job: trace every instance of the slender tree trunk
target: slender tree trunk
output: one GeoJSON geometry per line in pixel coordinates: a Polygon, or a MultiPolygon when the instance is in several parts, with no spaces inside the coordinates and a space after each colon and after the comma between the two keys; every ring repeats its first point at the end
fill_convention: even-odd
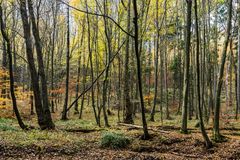
{"type": "Polygon", "coordinates": [[[184,76],[184,86],[183,95],[182,112],[182,123],[181,130],[183,133],[187,133],[187,120],[188,106],[188,102],[189,84],[189,71],[190,57],[191,33],[191,22],[192,4],[192,0],[187,0],[187,18],[186,33],[185,50],[185,59],[184,76]]]}
{"type": "Polygon", "coordinates": [[[8,59],[9,63],[8,62],[9,66],[10,83],[10,90],[12,102],[14,112],[16,116],[19,126],[23,129],[27,129],[27,127],[23,122],[18,109],[17,104],[16,95],[15,97],[14,82],[13,69],[12,54],[11,43],[8,35],[7,34],[5,25],[2,17],[3,17],[2,7],[0,4],[0,20],[1,32],[3,37],[6,42],[7,48],[8,59]]]}
{"type": "Polygon", "coordinates": [[[28,7],[30,19],[32,23],[32,29],[33,35],[35,39],[35,43],[36,47],[38,64],[39,68],[39,74],[41,78],[41,82],[42,88],[41,86],[42,92],[42,96],[43,108],[45,119],[48,129],[54,129],[55,127],[54,123],[53,123],[49,107],[48,95],[47,82],[45,74],[43,61],[42,54],[43,56],[42,50],[42,46],[40,37],[39,32],[39,30],[35,21],[35,19],[33,7],[32,0],[28,0],[28,7]]]}
{"type": "MultiPolygon", "coordinates": [[[[89,58],[90,62],[91,74],[91,81],[93,85],[94,79],[94,72],[93,68],[92,53],[91,44],[90,39],[91,41],[91,36],[90,23],[89,16],[87,13],[87,20],[88,36],[88,46],[89,58]]],[[[97,115],[95,104],[94,91],[94,86],[93,88],[92,86],[91,91],[92,106],[94,113],[95,118],[97,125],[101,126],[100,125],[100,120],[98,116],[97,115]]],[[[86,9],[88,12],[88,8],[87,1],[85,0],[86,9]]]]}
{"type": "Polygon", "coordinates": [[[197,81],[197,98],[198,104],[197,102],[199,118],[200,127],[202,134],[203,137],[205,141],[206,148],[208,148],[212,147],[212,144],[206,132],[204,125],[202,113],[201,103],[200,80],[200,67],[199,58],[200,52],[199,39],[198,22],[198,13],[197,0],[194,1],[195,14],[195,18],[196,34],[196,66],[197,73],[196,71],[197,81]]]}
{"type": "MultiPolygon", "coordinates": [[[[76,93],[75,98],[77,99],[79,91],[80,76],[81,70],[81,56],[82,52],[80,51],[78,59],[78,63],[77,76],[76,91],[76,93]]],[[[81,48],[83,44],[84,34],[85,30],[85,26],[83,24],[82,30],[82,34],[79,47],[81,48]]],[[[79,114],[78,104],[78,100],[75,104],[74,110],[75,110],[74,114],[79,114]]],[[[83,22],[85,22],[84,19],[83,22]]]]}
{"type": "Polygon", "coordinates": [[[137,72],[139,92],[140,100],[141,104],[142,120],[144,135],[143,134],[143,139],[149,139],[149,135],[150,136],[148,132],[147,124],[145,115],[145,111],[143,95],[142,90],[142,75],[140,57],[139,52],[139,48],[138,40],[139,42],[138,27],[138,13],[137,4],[137,0],[133,0],[133,4],[134,18],[133,20],[135,33],[134,36],[135,47],[135,51],[137,63],[137,72]]]}
{"type": "Polygon", "coordinates": [[[56,23],[57,19],[57,6],[56,2],[53,2],[52,6],[53,12],[53,27],[52,42],[51,58],[51,91],[52,89],[51,98],[51,110],[53,114],[54,112],[54,101],[55,95],[53,91],[54,89],[54,61],[55,45],[56,29],[57,21],[56,23]]]}
{"type": "Polygon", "coordinates": [[[221,99],[220,101],[221,95],[222,85],[223,81],[224,69],[226,59],[227,51],[229,40],[231,28],[232,12],[232,0],[228,0],[228,4],[227,2],[228,8],[228,13],[227,28],[222,53],[220,68],[218,79],[217,88],[215,103],[214,121],[214,125],[213,129],[214,139],[216,141],[222,140],[219,128],[220,109],[220,105],[221,99]]]}
{"type": "Polygon", "coordinates": [[[155,63],[154,70],[154,96],[153,105],[150,116],[150,121],[154,121],[155,110],[157,101],[158,84],[158,70],[159,54],[159,46],[160,32],[158,18],[159,20],[159,8],[158,10],[159,6],[159,0],[156,0],[156,24],[157,22],[156,27],[157,32],[156,39],[156,49],[154,59],[154,65],[155,63]]]}
{"type": "MultiPolygon", "coordinates": [[[[107,42],[106,47],[106,63],[107,67],[105,73],[105,77],[103,82],[103,86],[102,101],[102,106],[101,106],[103,110],[104,120],[105,126],[108,127],[110,126],[108,122],[107,112],[106,107],[107,98],[108,88],[110,87],[109,82],[109,75],[110,65],[108,65],[110,61],[111,57],[112,48],[111,47],[111,35],[109,26],[108,21],[104,16],[104,22],[105,34],[107,42]]],[[[104,14],[107,15],[108,15],[108,13],[107,0],[104,0],[104,14]]]]}
{"type": "MultiPolygon", "coordinates": [[[[167,74],[168,70],[168,64],[167,60],[168,62],[167,55],[168,50],[167,33],[167,12],[165,12],[165,19],[164,21],[165,25],[165,29],[164,44],[165,44],[164,49],[164,56],[163,54],[164,60],[164,82],[165,94],[165,98],[166,114],[166,119],[170,119],[169,107],[168,100],[168,72],[167,74]]],[[[167,0],[165,0],[164,3],[164,11],[167,11],[167,0]]]]}
{"type": "Polygon", "coordinates": [[[237,11],[238,29],[238,45],[237,60],[237,79],[236,77],[237,81],[237,101],[236,114],[236,118],[237,120],[238,116],[240,101],[240,0],[237,0],[238,7],[237,11]]]}
{"type": "MultiPolygon", "coordinates": [[[[125,111],[124,122],[127,123],[132,124],[134,122],[133,119],[133,107],[130,101],[130,94],[129,96],[130,88],[130,79],[129,62],[129,44],[130,42],[129,35],[127,35],[126,44],[125,62],[124,66],[125,66],[124,83],[124,95],[125,111]]],[[[131,10],[131,0],[128,0],[128,11],[127,28],[127,32],[130,32],[130,28],[131,10]]]]}
{"type": "MultiPolygon", "coordinates": [[[[77,75],[76,89],[75,92],[75,99],[77,99],[79,91],[80,76],[80,74],[81,66],[80,68],[81,62],[80,64],[81,60],[81,55],[80,55],[79,54],[78,60],[77,75]]],[[[79,114],[79,110],[78,107],[79,105],[78,100],[75,104],[74,109],[74,114],[79,114]]],[[[81,51],[80,53],[81,54],[81,51]]]]}
{"type": "Polygon", "coordinates": [[[69,7],[67,7],[67,44],[66,61],[66,72],[65,89],[65,94],[63,110],[62,114],[62,118],[60,119],[65,120],[69,119],[67,117],[68,97],[69,99],[69,80],[70,72],[69,74],[70,70],[70,14],[69,7]]]}

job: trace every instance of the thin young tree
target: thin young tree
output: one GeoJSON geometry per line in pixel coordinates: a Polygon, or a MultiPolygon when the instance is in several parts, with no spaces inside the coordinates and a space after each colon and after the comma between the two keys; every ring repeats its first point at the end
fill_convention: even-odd
{"type": "Polygon", "coordinates": [[[198,14],[197,0],[194,0],[195,19],[195,23],[196,39],[196,70],[197,88],[197,103],[199,118],[200,127],[202,134],[203,137],[205,141],[206,148],[211,148],[212,146],[212,144],[206,132],[204,125],[202,113],[201,103],[200,80],[200,65],[199,61],[200,49],[199,37],[198,14]]]}
{"type": "Polygon", "coordinates": [[[139,36],[138,31],[139,33],[138,22],[138,13],[137,4],[137,0],[133,0],[133,4],[134,18],[133,20],[134,26],[135,35],[134,33],[135,52],[137,64],[137,71],[138,85],[140,100],[141,107],[142,121],[143,128],[144,134],[142,138],[145,139],[149,139],[150,137],[149,133],[148,132],[147,123],[145,115],[145,109],[143,96],[142,87],[142,73],[140,57],[139,50],[139,36]]]}
{"type": "Polygon", "coordinates": [[[150,116],[150,121],[154,121],[155,110],[157,101],[158,85],[158,71],[159,55],[159,44],[160,36],[159,21],[158,22],[159,16],[159,0],[156,0],[156,31],[157,33],[155,42],[156,44],[156,50],[154,56],[154,66],[155,64],[154,71],[154,96],[153,105],[150,116]]]}
{"type": "Polygon", "coordinates": [[[236,114],[235,118],[237,119],[238,118],[238,114],[240,102],[240,0],[237,0],[237,6],[238,4],[237,13],[238,29],[238,45],[237,60],[237,101],[236,114]]]}
{"type": "Polygon", "coordinates": [[[192,4],[192,0],[186,0],[187,6],[187,18],[186,31],[185,48],[185,58],[184,75],[184,86],[183,95],[182,112],[182,124],[181,129],[182,133],[187,133],[187,120],[188,106],[189,82],[189,72],[190,58],[190,54],[191,36],[191,22],[192,4]]]}
{"type": "Polygon", "coordinates": [[[62,118],[60,119],[65,120],[69,119],[67,117],[68,97],[69,99],[69,84],[70,68],[70,12],[69,14],[70,10],[68,5],[67,7],[67,43],[66,60],[66,71],[65,88],[65,94],[63,110],[62,114],[62,118]]]}
{"type": "Polygon", "coordinates": [[[28,129],[26,125],[24,123],[22,119],[17,106],[17,102],[15,94],[14,83],[13,67],[12,56],[12,51],[10,39],[6,30],[6,26],[3,19],[3,13],[1,3],[0,5],[0,23],[1,33],[5,41],[7,46],[7,50],[9,65],[10,84],[10,90],[12,102],[14,112],[16,116],[18,123],[21,128],[25,130],[28,129]]]}
{"type": "MultiPolygon", "coordinates": [[[[94,80],[94,76],[93,61],[93,57],[91,45],[91,30],[89,14],[87,14],[86,19],[87,17],[87,26],[88,30],[87,31],[88,35],[87,42],[88,47],[89,57],[91,72],[91,81],[93,85],[94,80]]],[[[95,119],[98,126],[100,126],[100,120],[98,116],[97,115],[96,107],[95,104],[94,91],[94,87],[91,87],[91,94],[92,106],[94,113],[95,119]]],[[[85,1],[86,11],[88,12],[88,5],[86,0],[85,1]]]]}
{"type": "Polygon", "coordinates": [[[220,113],[220,109],[221,103],[220,105],[221,99],[221,95],[223,79],[225,63],[227,54],[227,50],[230,36],[232,19],[232,1],[234,0],[229,0],[227,1],[228,11],[228,16],[227,25],[223,47],[221,61],[219,73],[217,87],[215,102],[214,117],[214,123],[213,132],[214,140],[216,141],[220,141],[222,140],[222,136],[220,133],[219,125],[220,113]]]}
{"type": "MultiPolygon", "coordinates": [[[[134,122],[133,119],[133,107],[130,100],[130,78],[129,61],[129,56],[130,48],[129,43],[130,45],[130,40],[129,35],[125,35],[127,36],[126,41],[126,49],[124,65],[125,66],[124,81],[124,97],[125,113],[124,122],[130,124],[134,122]]],[[[130,23],[131,15],[131,0],[128,0],[128,5],[127,10],[128,10],[127,27],[127,32],[130,32],[131,22],[130,23]]]]}

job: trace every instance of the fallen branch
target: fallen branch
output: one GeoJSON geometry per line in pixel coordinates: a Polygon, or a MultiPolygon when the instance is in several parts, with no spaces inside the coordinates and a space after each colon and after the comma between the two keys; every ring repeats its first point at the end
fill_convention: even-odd
{"type": "Polygon", "coordinates": [[[93,132],[100,131],[99,129],[87,129],[80,128],[76,129],[65,129],[65,131],[70,132],[76,132],[89,133],[93,132]]]}
{"type": "MultiPolygon", "coordinates": [[[[143,127],[141,126],[130,124],[122,123],[118,123],[118,125],[122,126],[126,126],[132,129],[143,129],[143,127]]],[[[171,133],[167,131],[166,131],[153,128],[149,128],[147,129],[153,131],[157,132],[166,133],[171,133]]]]}
{"type": "Polygon", "coordinates": [[[204,158],[204,157],[197,155],[193,155],[180,153],[174,152],[170,152],[170,154],[171,154],[182,157],[191,158],[199,158],[197,159],[202,158],[200,159],[204,158]]]}

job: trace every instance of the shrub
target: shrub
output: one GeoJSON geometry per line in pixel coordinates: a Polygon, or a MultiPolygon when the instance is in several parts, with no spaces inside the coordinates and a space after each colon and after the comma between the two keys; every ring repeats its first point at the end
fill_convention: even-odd
{"type": "Polygon", "coordinates": [[[129,143],[130,145],[130,139],[122,134],[110,132],[108,132],[104,134],[103,135],[101,139],[101,147],[108,148],[116,149],[125,148],[129,143]]]}

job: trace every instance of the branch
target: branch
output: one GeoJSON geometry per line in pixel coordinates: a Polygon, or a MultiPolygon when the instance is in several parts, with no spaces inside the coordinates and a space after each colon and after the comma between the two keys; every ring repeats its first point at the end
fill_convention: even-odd
{"type": "Polygon", "coordinates": [[[68,112],[79,99],[93,87],[94,85],[104,73],[106,70],[114,60],[115,58],[119,53],[121,49],[124,45],[126,41],[127,40],[125,40],[118,49],[118,50],[111,59],[105,68],[97,77],[90,86],[81,93],[71,104],[68,108],[67,111],[68,112]]]}
{"type": "Polygon", "coordinates": [[[91,15],[99,16],[102,17],[110,19],[118,28],[131,37],[134,38],[134,35],[133,35],[129,33],[124,29],[111,17],[107,15],[103,14],[96,13],[90,12],[76,8],[77,7],[72,6],[61,0],[55,0],[58,1],[63,4],[77,11],[91,15]]]}

